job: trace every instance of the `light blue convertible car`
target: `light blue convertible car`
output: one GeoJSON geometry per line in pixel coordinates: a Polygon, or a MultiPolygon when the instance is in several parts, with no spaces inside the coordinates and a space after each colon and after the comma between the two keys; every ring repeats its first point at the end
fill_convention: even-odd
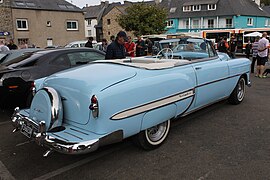
{"type": "Polygon", "coordinates": [[[249,73],[250,69],[250,62],[247,58],[231,59],[225,54],[217,54],[212,45],[211,41],[201,39],[205,47],[199,52],[190,52],[190,56],[203,56],[193,60],[163,58],[159,56],[153,57],[143,57],[127,59],[97,61],[75,69],[63,71],[40,80],[37,86],[37,91],[32,102],[30,109],[22,110],[16,108],[11,120],[15,127],[14,132],[18,130],[29,138],[34,139],[39,145],[46,146],[49,150],[43,155],[47,156],[52,151],[68,154],[79,154],[91,152],[102,146],[120,141],[132,135],[139,145],[146,149],[153,149],[159,147],[165,140],[168,135],[171,120],[181,117],[221,100],[226,99],[233,104],[240,104],[244,98],[246,85],[250,85],[249,73]]]}

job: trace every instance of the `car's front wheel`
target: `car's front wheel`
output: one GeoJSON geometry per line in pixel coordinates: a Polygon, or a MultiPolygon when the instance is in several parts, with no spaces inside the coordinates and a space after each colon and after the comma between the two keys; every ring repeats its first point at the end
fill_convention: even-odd
{"type": "Polygon", "coordinates": [[[135,137],[135,141],[136,141],[138,145],[140,145],[143,149],[150,150],[157,148],[166,140],[166,138],[168,135],[170,127],[170,120],[167,121],[142,131],[138,134],[135,137]]]}
{"type": "Polygon", "coordinates": [[[246,85],[244,77],[241,77],[238,82],[236,86],[233,91],[228,100],[230,103],[235,105],[240,104],[243,100],[245,96],[245,89],[246,91],[245,87],[246,89],[245,83],[246,85]]]}

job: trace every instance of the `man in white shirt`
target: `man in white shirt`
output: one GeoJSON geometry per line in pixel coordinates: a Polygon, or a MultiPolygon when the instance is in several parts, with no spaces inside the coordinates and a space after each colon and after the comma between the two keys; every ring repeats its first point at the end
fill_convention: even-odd
{"type": "Polygon", "coordinates": [[[262,38],[259,40],[258,45],[258,49],[257,66],[257,72],[256,76],[261,77],[259,78],[264,78],[263,74],[265,67],[265,63],[267,62],[268,58],[268,52],[269,44],[269,40],[266,39],[267,35],[267,34],[265,31],[262,35],[262,38]]]}
{"type": "Polygon", "coordinates": [[[9,51],[9,48],[5,45],[3,40],[0,40],[0,52],[9,51]]]}

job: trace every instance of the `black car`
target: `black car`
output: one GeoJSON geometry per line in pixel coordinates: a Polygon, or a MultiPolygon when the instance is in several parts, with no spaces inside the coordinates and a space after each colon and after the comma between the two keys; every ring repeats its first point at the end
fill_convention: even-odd
{"type": "Polygon", "coordinates": [[[28,53],[30,53],[42,50],[44,49],[34,48],[27,48],[25,49],[12,50],[8,51],[0,52],[0,64],[7,62],[18,57],[23,56],[27,56],[28,53]]]}
{"type": "Polygon", "coordinates": [[[6,105],[25,107],[30,105],[32,98],[32,89],[34,85],[34,80],[51,75],[51,74],[70,68],[85,64],[97,60],[101,60],[105,59],[105,53],[91,48],[66,48],[68,49],[63,49],[47,50],[29,53],[2,64],[0,66],[0,104],[2,107],[6,105]]]}

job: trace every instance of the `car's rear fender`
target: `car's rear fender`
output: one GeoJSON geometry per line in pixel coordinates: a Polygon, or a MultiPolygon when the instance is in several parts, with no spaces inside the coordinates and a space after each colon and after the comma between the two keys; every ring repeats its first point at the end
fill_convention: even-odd
{"type": "Polygon", "coordinates": [[[194,97],[195,76],[191,69],[187,68],[188,73],[176,73],[168,74],[145,78],[138,77],[130,81],[125,82],[109,88],[102,92],[95,94],[97,96],[99,104],[99,111],[100,113],[98,118],[93,118],[92,115],[88,126],[90,131],[101,133],[109,132],[119,130],[119,127],[123,127],[124,137],[127,137],[135,134],[144,129],[173,118],[187,110],[188,107],[190,107],[194,97]]]}

